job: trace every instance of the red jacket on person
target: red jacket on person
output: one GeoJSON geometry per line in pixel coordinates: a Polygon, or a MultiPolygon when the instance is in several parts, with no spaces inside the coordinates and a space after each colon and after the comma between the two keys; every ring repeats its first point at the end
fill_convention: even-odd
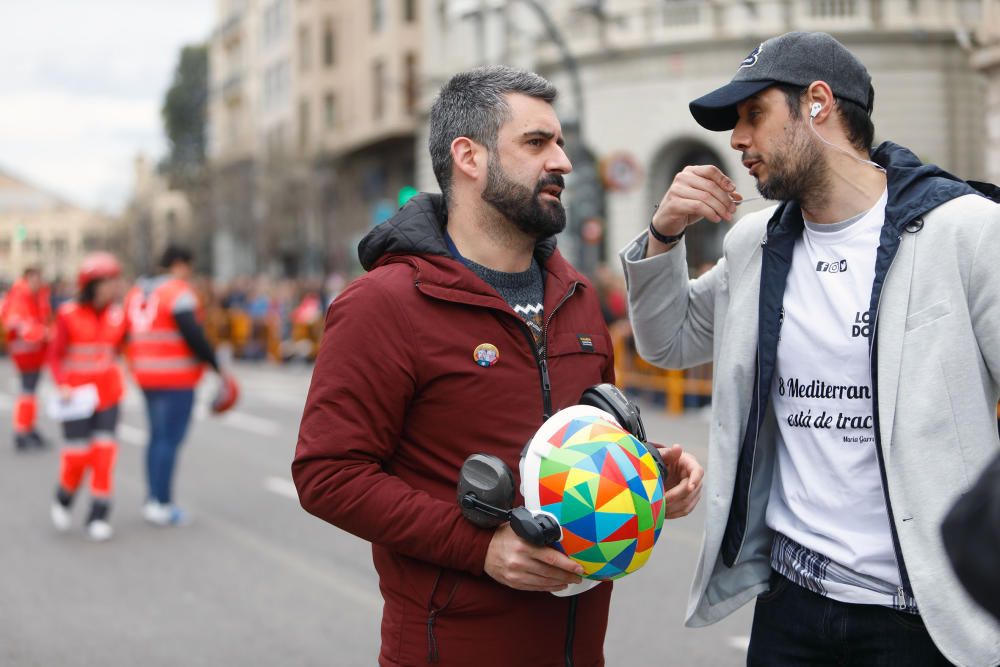
{"type": "Polygon", "coordinates": [[[0,315],[6,333],[8,350],[17,368],[24,372],[34,372],[39,370],[44,363],[51,316],[50,293],[48,287],[43,286],[37,291],[32,291],[27,282],[22,278],[14,282],[4,299],[0,315]]]}
{"type": "MultiPolygon", "coordinates": [[[[318,517],[371,542],[383,600],[381,665],[566,665],[567,641],[576,667],[601,665],[612,584],[606,583],[576,597],[576,607],[571,616],[571,600],[546,593],[518,591],[500,584],[484,573],[484,562],[493,531],[477,527],[463,517],[456,500],[456,483],[462,463],[473,452],[499,455],[516,474],[521,449],[543,422],[545,409],[541,368],[528,328],[496,291],[448,253],[440,221],[444,218],[440,196],[423,195],[413,199],[396,217],[372,231],[359,247],[363,265],[371,272],[351,284],[331,306],[303,416],[292,470],[303,507],[318,517]],[[478,366],[473,353],[484,342],[495,346],[500,355],[493,366],[478,366]]],[[[586,387],[613,380],[612,347],[593,287],[555,251],[554,239],[540,242],[535,252],[544,269],[546,334],[551,413],[577,403],[586,387]]]]}
{"type": "Polygon", "coordinates": [[[125,320],[122,308],[115,303],[97,311],[92,305],[71,301],[60,306],[56,313],[55,334],[48,351],[48,360],[55,385],[76,387],[93,383],[97,389],[99,400],[96,410],[105,410],[118,403],[124,394],[124,378],[117,357],[125,335],[125,320]]]}

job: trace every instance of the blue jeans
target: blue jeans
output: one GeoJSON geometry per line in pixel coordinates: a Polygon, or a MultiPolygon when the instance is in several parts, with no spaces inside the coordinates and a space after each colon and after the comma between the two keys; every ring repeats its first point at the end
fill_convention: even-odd
{"type": "Polygon", "coordinates": [[[190,421],[194,400],[194,389],[159,389],[157,390],[144,390],[150,429],[150,439],[146,457],[149,498],[162,503],[170,503],[172,482],[177,455],[190,421]]]}
{"type": "Polygon", "coordinates": [[[746,665],[772,667],[810,665],[885,667],[899,666],[916,667],[950,665],[934,645],[920,616],[876,605],[853,604],[836,601],[803,588],[772,571],[770,590],[757,597],[746,665]]]}

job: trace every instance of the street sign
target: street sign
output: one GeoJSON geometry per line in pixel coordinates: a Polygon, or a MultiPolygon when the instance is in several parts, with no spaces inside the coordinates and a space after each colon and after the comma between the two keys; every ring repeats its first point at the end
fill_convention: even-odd
{"type": "Polygon", "coordinates": [[[609,155],[600,161],[600,172],[602,181],[608,190],[620,192],[625,192],[633,189],[641,183],[642,177],[642,170],[637,160],[629,152],[621,151],[609,155]]]}

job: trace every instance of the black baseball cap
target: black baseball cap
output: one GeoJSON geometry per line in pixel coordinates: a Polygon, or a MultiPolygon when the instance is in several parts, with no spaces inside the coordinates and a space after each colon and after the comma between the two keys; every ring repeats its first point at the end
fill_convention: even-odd
{"type": "Polygon", "coordinates": [[[869,73],[863,64],[839,42],[826,32],[790,32],[761,43],[741,63],[734,77],[728,84],[691,102],[689,108],[696,121],[704,128],[715,131],[733,130],[738,120],[736,105],[771,86],[784,83],[806,87],[816,81],[826,81],[836,97],[853,101],[871,113],[874,100],[874,91],[869,73]]]}

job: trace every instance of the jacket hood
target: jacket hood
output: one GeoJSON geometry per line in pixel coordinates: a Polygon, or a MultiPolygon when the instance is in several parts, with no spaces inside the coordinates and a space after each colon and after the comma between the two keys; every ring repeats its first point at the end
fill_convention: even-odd
{"type": "MultiPolygon", "coordinates": [[[[442,195],[422,193],[413,198],[390,219],[371,230],[361,241],[358,248],[358,254],[362,267],[367,271],[377,268],[390,255],[423,255],[451,257],[443,232],[448,218],[442,195]]],[[[535,253],[537,259],[542,263],[552,255],[556,247],[555,237],[549,237],[538,242],[535,253]]]]}
{"type": "Polygon", "coordinates": [[[933,164],[924,164],[910,150],[892,142],[885,141],[872,152],[872,159],[886,168],[888,181],[888,199],[886,207],[886,216],[898,230],[933,209],[948,201],[969,194],[980,194],[964,181],[933,164]]]}

